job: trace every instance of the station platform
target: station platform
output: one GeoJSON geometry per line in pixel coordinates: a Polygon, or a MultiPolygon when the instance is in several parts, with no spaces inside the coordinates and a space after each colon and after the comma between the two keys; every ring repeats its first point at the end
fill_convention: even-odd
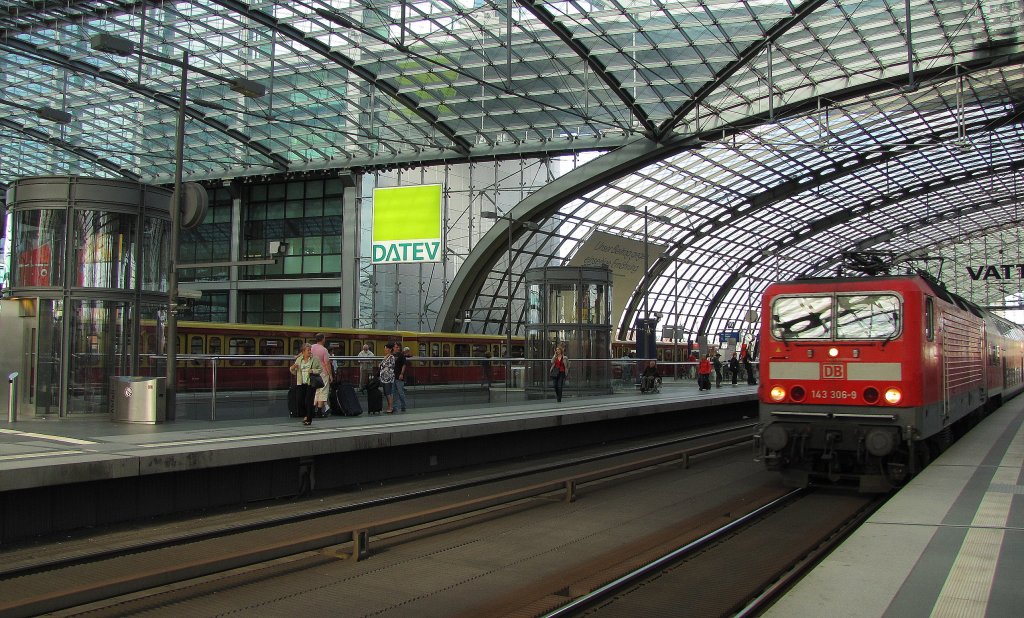
{"type": "Polygon", "coordinates": [[[1024,396],[1015,397],[988,416],[917,476],[767,612],[766,616],[850,616],[907,618],[933,616],[1013,616],[1024,604],[1024,589],[1019,582],[1024,570],[1024,441],[1024,396]]]}
{"type": "Polygon", "coordinates": [[[156,424],[119,423],[103,417],[25,420],[0,424],[0,543],[85,526],[129,521],[147,517],[298,495],[312,490],[340,488],[564,449],[680,427],[708,424],[720,418],[756,418],[756,386],[728,385],[701,393],[694,382],[663,387],[660,393],[627,393],[596,397],[534,400],[415,408],[398,414],[315,419],[311,427],[289,417],[236,420],[178,420],[156,424]]]}
{"type": "Polygon", "coordinates": [[[715,406],[756,400],[756,386],[730,385],[704,393],[693,387],[668,387],[656,394],[625,394],[565,400],[561,404],[549,399],[520,402],[414,409],[392,415],[333,416],[315,420],[311,427],[302,426],[301,419],[285,418],[213,421],[181,420],[155,424],[120,423],[97,417],[0,422],[0,491],[187,470],[382,447],[418,442],[448,440],[489,433],[511,432],[715,406]]]}

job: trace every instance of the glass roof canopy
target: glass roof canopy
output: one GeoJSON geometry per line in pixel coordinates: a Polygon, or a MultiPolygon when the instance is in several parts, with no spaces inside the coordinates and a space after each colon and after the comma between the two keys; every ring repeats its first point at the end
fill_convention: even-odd
{"type": "MultiPolygon", "coordinates": [[[[504,235],[496,228],[460,273],[452,305],[437,327],[450,328],[466,306],[495,307],[505,292],[504,273],[570,256],[588,229],[642,238],[644,214],[620,212],[617,204],[647,202],[649,215],[667,215],[670,225],[648,220],[648,240],[670,248],[667,257],[652,256],[650,309],[669,316],[686,332],[714,333],[743,318],[768,280],[836,271],[841,251],[872,250],[919,256],[969,235],[976,237],[1019,228],[1023,31],[1018,2],[1010,0],[719,1],[565,2],[483,0],[408,2],[334,0],[162,2],[14,0],[0,5],[0,190],[16,177],[67,173],[130,178],[165,184],[173,179],[176,96],[182,74],[173,64],[95,52],[88,39],[99,32],[124,36],[149,52],[178,60],[187,49],[191,65],[222,77],[257,80],[269,89],[262,99],[242,99],[220,80],[190,71],[184,177],[194,180],[338,169],[358,172],[404,165],[550,156],[586,152],[620,154],[641,143],[650,147],[601,183],[528,215],[547,226],[518,238],[514,269],[503,263],[504,235]],[[36,116],[41,105],[72,113],[74,122],[59,126],[36,116]]],[[[623,337],[642,305],[639,293],[621,319],[623,337]]],[[[481,327],[499,331],[506,319],[496,314],[481,327]]]]}

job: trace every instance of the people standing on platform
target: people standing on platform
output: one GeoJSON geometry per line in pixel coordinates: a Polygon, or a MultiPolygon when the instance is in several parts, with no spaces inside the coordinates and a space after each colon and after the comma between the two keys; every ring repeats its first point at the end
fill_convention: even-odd
{"type": "Polygon", "coordinates": [[[324,383],[323,387],[317,389],[314,395],[314,402],[315,412],[320,416],[325,416],[326,412],[328,397],[330,390],[330,385],[333,381],[333,372],[329,352],[324,344],[325,336],[323,333],[317,333],[314,337],[314,342],[311,347],[311,352],[319,361],[322,368],[321,376],[324,383]]]}
{"type": "Polygon", "coordinates": [[[728,361],[728,365],[731,376],[731,381],[733,385],[737,385],[740,364],[736,352],[733,352],[731,357],[728,361]]]}
{"type": "Polygon", "coordinates": [[[757,381],[752,363],[750,348],[745,346],[742,355],[742,362],[747,375],[747,381],[748,385],[756,385],[757,381]]]}
{"type": "Polygon", "coordinates": [[[389,341],[385,346],[384,356],[379,367],[379,379],[382,385],[386,402],[385,414],[393,414],[393,393],[395,377],[395,367],[396,359],[394,355],[395,343],[389,341]]]}
{"type": "Polygon", "coordinates": [[[563,394],[563,388],[568,375],[569,365],[568,359],[564,354],[562,347],[556,347],[554,354],[551,360],[551,365],[549,369],[549,374],[553,382],[557,402],[561,402],[563,394]]]}
{"type": "Polygon", "coordinates": [[[318,358],[312,354],[312,344],[304,343],[300,353],[290,366],[290,373],[296,376],[296,384],[301,390],[299,401],[302,401],[303,419],[303,424],[307,426],[311,425],[314,411],[314,399],[316,390],[310,384],[310,375],[319,375],[323,370],[318,358]]]}
{"type": "Polygon", "coordinates": [[[721,355],[716,351],[712,358],[712,364],[714,369],[716,384],[715,383],[716,388],[720,388],[723,379],[722,370],[723,366],[721,360],[721,355]]]}
{"type": "Polygon", "coordinates": [[[625,387],[629,387],[633,382],[632,373],[633,375],[633,359],[631,359],[628,352],[623,352],[623,354],[619,361],[622,385],[625,387]]]}
{"type": "Polygon", "coordinates": [[[490,387],[492,382],[491,367],[491,356],[489,352],[484,352],[481,364],[482,374],[482,384],[487,387],[490,387]]]}
{"type": "Polygon", "coordinates": [[[358,361],[360,374],[360,379],[359,388],[364,387],[368,382],[372,374],[374,361],[368,359],[374,358],[374,354],[370,349],[369,345],[364,343],[361,350],[356,356],[367,359],[358,361]]]}
{"type": "Polygon", "coordinates": [[[700,361],[698,369],[698,382],[699,390],[703,391],[711,389],[710,376],[712,369],[711,354],[706,354],[700,361]]]}
{"type": "Polygon", "coordinates": [[[404,413],[406,410],[406,393],[405,389],[406,379],[406,372],[408,360],[407,355],[409,351],[408,347],[401,349],[396,345],[394,352],[394,371],[395,375],[394,388],[395,395],[394,400],[394,406],[404,413]]]}

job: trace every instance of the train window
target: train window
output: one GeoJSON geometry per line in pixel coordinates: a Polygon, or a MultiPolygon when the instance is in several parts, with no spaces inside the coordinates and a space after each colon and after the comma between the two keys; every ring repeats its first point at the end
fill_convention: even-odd
{"type": "Polygon", "coordinates": [[[925,304],[925,309],[924,326],[926,339],[929,341],[934,341],[934,335],[935,331],[934,326],[934,306],[932,297],[926,297],[925,304]]]}
{"type": "Polygon", "coordinates": [[[448,366],[452,365],[450,360],[451,354],[451,345],[446,343],[441,345],[441,356],[445,358],[442,362],[443,365],[448,366]]]}
{"type": "MultiPolygon", "coordinates": [[[[256,353],[256,344],[254,338],[244,337],[231,337],[228,342],[228,353],[231,355],[251,355],[256,353]]],[[[233,359],[229,364],[236,366],[251,364],[251,360],[233,359]]]]}
{"type": "Polygon", "coordinates": [[[771,306],[771,328],[773,336],[781,340],[798,339],[824,339],[830,336],[833,300],[831,296],[781,296],[774,299],[771,306]]]}
{"type": "MultiPolygon", "coordinates": [[[[325,346],[331,356],[348,356],[347,343],[346,341],[338,339],[325,339],[325,346]]],[[[357,350],[361,349],[360,346],[357,350]]]]}
{"type": "MultiPolygon", "coordinates": [[[[473,355],[469,344],[462,343],[458,343],[454,345],[454,357],[469,357],[473,355]]],[[[462,365],[466,363],[466,361],[461,361],[462,365]]]]}
{"type": "MultiPolygon", "coordinates": [[[[260,341],[260,349],[259,354],[262,356],[277,356],[285,354],[285,343],[283,339],[277,338],[262,338],[260,341]]],[[[261,364],[265,366],[286,366],[289,364],[287,360],[271,359],[261,359],[261,364]]]]}
{"type": "MultiPolygon", "coordinates": [[[[223,352],[223,336],[211,335],[207,337],[208,343],[208,353],[211,355],[221,355],[223,352]]],[[[222,366],[223,361],[218,361],[218,365],[222,366]]]]}
{"type": "Polygon", "coordinates": [[[836,296],[836,339],[892,339],[900,334],[902,327],[901,323],[902,311],[900,298],[892,294],[844,294],[836,296]]]}
{"type": "MultiPolygon", "coordinates": [[[[202,355],[204,352],[204,338],[200,335],[193,335],[189,337],[189,354],[194,355],[202,355]]],[[[190,366],[200,366],[204,363],[200,360],[190,360],[189,362],[190,366]]]]}
{"type": "MultiPolygon", "coordinates": [[[[431,356],[435,358],[440,356],[440,345],[436,342],[430,344],[431,352],[431,356]]],[[[434,366],[438,366],[439,361],[433,361],[434,366]]]]}

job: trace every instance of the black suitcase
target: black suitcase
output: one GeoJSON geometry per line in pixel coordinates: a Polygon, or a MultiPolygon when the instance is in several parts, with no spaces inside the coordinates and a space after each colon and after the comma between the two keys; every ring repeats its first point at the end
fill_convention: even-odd
{"type": "Polygon", "coordinates": [[[306,389],[302,386],[294,384],[290,386],[288,393],[288,412],[291,417],[304,417],[304,413],[305,409],[303,399],[306,389]]]}
{"type": "Polygon", "coordinates": [[[383,394],[380,387],[381,383],[377,378],[372,378],[364,388],[367,392],[368,408],[368,414],[380,413],[383,409],[383,394]]]}
{"type": "Polygon", "coordinates": [[[329,401],[332,413],[352,417],[362,415],[362,407],[358,397],[354,385],[347,383],[335,383],[330,386],[329,401]]]}

